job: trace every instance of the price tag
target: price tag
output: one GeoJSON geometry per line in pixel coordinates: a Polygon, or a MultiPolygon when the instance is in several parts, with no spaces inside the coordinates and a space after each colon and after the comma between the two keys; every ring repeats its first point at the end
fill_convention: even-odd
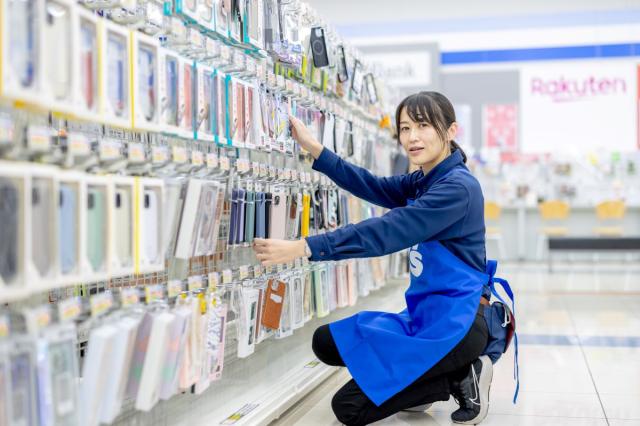
{"type": "Polygon", "coordinates": [[[225,171],[229,171],[231,167],[230,164],[230,160],[228,157],[224,156],[223,156],[219,158],[219,161],[221,170],[225,171]]]}
{"type": "Polygon", "coordinates": [[[287,269],[293,269],[294,267],[294,263],[292,260],[290,263],[289,261],[286,265],[287,269]]]}
{"type": "Polygon", "coordinates": [[[95,295],[90,298],[90,302],[91,316],[94,317],[100,316],[110,309],[113,305],[113,297],[111,292],[106,292],[100,293],[95,295]]]}
{"type": "Polygon", "coordinates": [[[191,154],[191,161],[193,165],[198,166],[198,167],[203,165],[204,163],[204,157],[202,152],[198,151],[192,151],[191,154]]]}
{"type": "Polygon", "coordinates": [[[3,338],[8,337],[9,333],[9,320],[7,315],[0,315],[0,338],[3,338]]]}
{"type": "Polygon", "coordinates": [[[311,172],[307,172],[305,173],[306,175],[306,182],[308,183],[312,183],[312,176],[311,172]]]}
{"type": "Polygon", "coordinates": [[[25,318],[27,322],[27,329],[32,333],[36,332],[41,329],[48,326],[51,322],[51,311],[49,305],[44,305],[35,308],[29,309],[25,311],[25,318]]]}
{"type": "Polygon", "coordinates": [[[268,275],[269,274],[273,273],[273,266],[271,265],[265,267],[265,271],[268,275]]]}
{"type": "Polygon", "coordinates": [[[263,269],[262,265],[258,264],[259,265],[254,265],[254,278],[257,278],[263,275],[263,269]]]}
{"type": "Polygon", "coordinates": [[[203,45],[203,37],[201,33],[199,33],[196,29],[192,27],[190,30],[190,40],[191,42],[194,46],[199,47],[203,45]]]}
{"type": "Polygon", "coordinates": [[[295,95],[294,82],[291,80],[287,80],[289,79],[285,80],[285,89],[287,92],[294,93],[295,95]]]}
{"type": "Polygon", "coordinates": [[[82,303],[80,297],[73,297],[62,301],[58,303],[58,312],[60,321],[68,321],[76,319],[80,315],[82,311],[82,303]]]}
{"type": "Polygon", "coordinates": [[[231,51],[230,47],[227,46],[222,44],[220,52],[222,60],[226,63],[228,64],[231,58],[231,51]]]}
{"type": "Polygon", "coordinates": [[[146,158],[145,155],[145,151],[143,145],[139,143],[128,143],[128,159],[130,162],[139,163],[145,162],[146,158]]]}
{"type": "Polygon", "coordinates": [[[266,177],[268,174],[268,166],[265,164],[260,164],[259,167],[259,176],[262,177],[266,177]]]}
{"type": "Polygon", "coordinates": [[[161,285],[152,285],[145,287],[145,289],[146,303],[149,304],[155,301],[160,300],[162,299],[164,295],[163,293],[163,289],[161,285]]]}
{"type": "Polygon", "coordinates": [[[37,151],[45,151],[49,150],[51,146],[51,142],[52,130],[46,126],[42,126],[30,125],[27,130],[27,145],[30,150],[37,151]]]}
{"type": "Polygon", "coordinates": [[[14,122],[8,117],[0,117],[0,144],[8,143],[12,142],[14,138],[15,128],[14,122]]]}
{"type": "Polygon", "coordinates": [[[211,169],[215,169],[219,166],[219,162],[217,154],[213,153],[208,153],[206,157],[207,167],[211,169]]]}
{"type": "Polygon", "coordinates": [[[192,277],[188,277],[188,288],[190,292],[194,292],[199,290],[202,289],[203,285],[202,280],[202,276],[190,276],[192,277]]]}
{"type": "Polygon", "coordinates": [[[239,276],[240,280],[244,280],[248,278],[249,278],[249,267],[248,265],[244,265],[239,267],[239,276]]]}
{"type": "Polygon", "coordinates": [[[187,162],[187,153],[185,147],[175,146],[173,147],[172,148],[172,159],[174,163],[183,164],[187,162]]]}
{"type": "Polygon", "coordinates": [[[171,298],[177,297],[182,291],[182,281],[180,280],[171,280],[167,283],[167,287],[168,297],[171,298]]]}
{"type": "Polygon", "coordinates": [[[276,267],[276,271],[279,273],[284,271],[284,264],[278,264],[276,267]]]}
{"type": "Polygon", "coordinates": [[[275,166],[269,166],[269,177],[275,179],[278,177],[278,168],[277,170],[275,166]]]}
{"type": "Polygon", "coordinates": [[[298,179],[298,174],[297,170],[293,169],[291,171],[291,178],[293,181],[297,181],[298,179]]]}
{"type": "Polygon", "coordinates": [[[91,154],[91,147],[89,142],[87,138],[84,134],[78,133],[69,133],[67,136],[67,144],[69,151],[72,155],[79,156],[85,156],[91,154]]]}
{"type": "Polygon", "coordinates": [[[285,80],[283,76],[281,75],[276,75],[276,86],[280,88],[285,88],[285,80]]]}
{"type": "Polygon", "coordinates": [[[212,290],[215,289],[219,286],[220,282],[220,274],[217,272],[210,272],[208,276],[208,288],[212,290]]]}
{"type": "Polygon", "coordinates": [[[296,258],[294,262],[294,266],[297,270],[298,269],[302,267],[302,258],[296,258]]]}
{"type": "Polygon", "coordinates": [[[152,149],[152,163],[157,164],[162,164],[166,163],[169,159],[169,152],[167,147],[165,146],[153,146],[152,149]]]}
{"type": "Polygon", "coordinates": [[[303,257],[302,260],[302,265],[305,266],[309,265],[309,261],[307,257],[303,257]]]}
{"type": "Polygon", "coordinates": [[[253,163],[252,161],[252,172],[255,176],[259,176],[260,174],[260,165],[259,163],[254,161],[253,163]]]}
{"type": "Polygon", "coordinates": [[[222,271],[222,274],[223,284],[227,284],[232,282],[233,281],[233,277],[232,272],[230,269],[226,269],[222,271]]]}
{"type": "Polygon", "coordinates": [[[129,287],[121,289],[121,303],[123,307],[126,307],[136,305],[139,303],[139,295],[137,287],[129,287]]]}
{"type": "Polygon", "coordinates": [[[122,142],[117,140],[110,139],[106,139],[99,142],[99,156],[102,161],[107,161],[117,159],[122,157],[121,151],[122,149],[122,142]]]}

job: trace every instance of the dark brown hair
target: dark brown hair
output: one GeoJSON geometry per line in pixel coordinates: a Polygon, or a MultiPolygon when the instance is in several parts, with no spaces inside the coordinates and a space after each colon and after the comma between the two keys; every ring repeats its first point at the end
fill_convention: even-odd
{"type": "Polygon", "coordinates": [[[440,93],[431,91],[423,91],[406,97],[398,106],[396,112],[396,129],[399,143],[400,137],[400,114],[405,107],[408,115],[413,121],[431,125],[444,143],[450,142],[452,154],[455,150],[460,150],[465,164],[467,160],[466,154],[454,140],[449,141],[447,131],[452,124],[456,121],[455,112],[452,104],[445,96],[440,93]]]}

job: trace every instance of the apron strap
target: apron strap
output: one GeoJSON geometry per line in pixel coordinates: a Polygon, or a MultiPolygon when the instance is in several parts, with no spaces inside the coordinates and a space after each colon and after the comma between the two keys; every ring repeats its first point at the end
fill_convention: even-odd
{"type": "MultiPolygon", "coordinates": [[[[492,294],[501,302],[505,305],[510,307],[512,313],[515,319],[515,298],[512,290],[507,280],[500,278],[494,276],[497,270],[497,261],[493,260],[488,260],[486,269],[487,273],[490,277],[490,281],[489,283],[492,294]],[[510,305],[506,303],[504,299],[499,295],[495,288],[495,284],[499,284],[507,295],[511,303],[510,305]]],[[[518,340],[517,331],[514,327],[514,378],[516,381],[516,388],[514,393],[513,402],[515,405],[519,392],[519,375],[518,352],[518,340]]],[[[507,325],[504,323],[503,327],[507,325]]]]}

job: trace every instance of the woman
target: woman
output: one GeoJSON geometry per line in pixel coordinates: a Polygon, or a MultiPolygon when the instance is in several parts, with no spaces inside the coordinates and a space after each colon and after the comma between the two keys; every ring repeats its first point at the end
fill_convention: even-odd
{"type": "Polygon", "coordinates": [[[338,419],[348,425],[365,425],[404,410],[423,410],[425,404],[448,399],[452,393],[461,407],[451,415],[454,422],[476,425],[486,417],[493,364],[483,353],[489,336],[481,305],[488,305],[490,276],[486,272],[484,210],[484,201],[480,185],[465,166],[466,156],[454,140],[457,129],[454,110],[447,98],[437,92],[421,92],[405,98],[397,108],[396,119],[399,141],[412,162],[422,168],[410,174],[384,178],[376,177],[366,170],[346,162],[320,144],[298,119],[291,118],[293,137],[316,159],[312,168],[327,175],[339,186],[361,198],[392,210],[382,217],[374,218],[324,234],[296,241],[256,240],[254,246],[258,259],[265,265],[284,263],[303,256],[318,261],[380,256],[409,248],[411,283],[405,295],[407,309],[398,314],[379,312],[361,312],[353,316],[318,328],[313,337],[313,350],[320,360],[331,365],[347,366],[353,378],[333,398],[332,407],[338,419]]]}

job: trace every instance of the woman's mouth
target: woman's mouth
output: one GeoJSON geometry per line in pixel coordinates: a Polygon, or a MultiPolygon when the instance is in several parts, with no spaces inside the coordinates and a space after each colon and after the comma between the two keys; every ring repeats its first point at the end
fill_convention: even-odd
{"type": "Polygon", "coordinates": [[[416,155],[420,153],[420,152],[425,149],[422,147],[416,147],[418,146],[409,148],[409,153],[412,155],[416,155]]]}

